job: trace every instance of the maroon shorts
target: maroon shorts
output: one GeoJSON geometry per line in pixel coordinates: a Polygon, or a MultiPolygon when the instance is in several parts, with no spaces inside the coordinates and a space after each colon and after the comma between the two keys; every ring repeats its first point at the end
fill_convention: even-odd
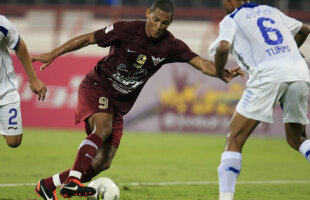
{"type": "Polygon", "coordinates": [[[112,101],[111,96],[104,87],[97,85],[98,84],[90,81],[85,78],[79,86],[78,95],[78,103],[75,116],[75,123],[77,124],[83,121],[85,122],[85,130],[88,135],[92,132],[88,124],[85,120],[86,120],[91,116],[96,113],[108,113],[113,115],[112,133],[108,141],[112,145],[117,148],[119,145],[122,136],[123,126],[123,115],[115,111],[112,101]]]}

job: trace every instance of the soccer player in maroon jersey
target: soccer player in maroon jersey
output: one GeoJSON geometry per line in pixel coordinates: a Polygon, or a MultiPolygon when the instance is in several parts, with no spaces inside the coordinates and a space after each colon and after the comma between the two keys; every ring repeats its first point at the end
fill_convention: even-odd
{"type": "MultiPolygon", "coordinates": [[[[147,80],[165,64],[175,62],[186,62],[207,75],[216,76],[214,62],[203,59],[195,53],[183,42],[172,35],[167,29],[173,20],[174,6],[170,0],[155,0],[150,8],[146,10],[146,21],[119,21],[100,30],[73,38],[50,52],[32,58],[33,61],[39,61],[43,63],[41,70],[45,69],[56,57],[92,44],[96,44],[101,47],[111,47],[108,55],[100,60],[94,68],[86,76],[80,85],[78,93],[78,104],[76,114],[76,123],[85,122],[85,128],[88,135],[81,143],[73,167],[63,172],[39,181],[35,190],[43,199],[56,199],[55,188],[61,186],[60,195],[66,198],[73,196],[89,196],[96,192],[93,188],[84,186],[80,182],[86,182],[104,170],[109,168],[116,152],[122,136],[123,124],[123,117],[131,108],[147,80]]],[[[244,76],[243,72],[239,70],[239,66],[226,71],[221,79],[226,82],[230,81],[233,77],[239,75],[244,76]]]]}

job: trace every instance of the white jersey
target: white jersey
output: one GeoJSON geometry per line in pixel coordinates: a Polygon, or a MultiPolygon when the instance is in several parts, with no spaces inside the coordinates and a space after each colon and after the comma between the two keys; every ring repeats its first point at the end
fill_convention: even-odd
{"type": "Polygon", "coordinates": [[[8,49],[14,50],[19,42],[20,37],[14,25],[4,16],[0,15],[0,71],[0,106],[5,105],[16,102],[20,100],[17,89],[17,80],[10,55],[8,49]]]}
{"type": "Polygon", "coordinates": [[[304,81],[309,82],[309,75],[308,68],[306,63],[300,54],[296,43],[293,36],[301,29],[302,23],[285,15],[277,9],[269,6],[249,3],[238,8],[231,14],[226,16],[220,23],[220,33],[218,37],[210,47],[209,54],[214,55],[218,46],[221,41],[228,41],[231,45],[230,52],[241,67],[245,71],[249,74],[249,79],[246,86],[257,86],[267,82],[281,82],[304,81]]]}

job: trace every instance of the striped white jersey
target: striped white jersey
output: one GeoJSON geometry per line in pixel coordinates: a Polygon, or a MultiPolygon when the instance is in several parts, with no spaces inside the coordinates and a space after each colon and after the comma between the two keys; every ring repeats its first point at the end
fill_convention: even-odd
{"type": "Polygon", "coordinates": [[[241,68],[249,74],[249,79],[246,86],[257,86],[267,82],[276,82],[309,81],[309,74],[307,65],[301,55],[293,36],[301,29],[302,23],[294,19],[287,16],[277,9],[269,6],[249,3],[240,7],[221,21],[220,26],[220,32],[218,37],[209,48],[209,54],[214,55],[218,46],[221,41],[228,41],[231,45],[230,52],[241,68]]]}
{"type": "Polygon", "coordinates": [[[4,15],[0,15],[0,105],[4,105],[15,102],[19,101],[19,96],[17,90],[17,80],[10,55],[8,49],[14,50],[18,44],[20,36],[15,27],[4,15]]]}

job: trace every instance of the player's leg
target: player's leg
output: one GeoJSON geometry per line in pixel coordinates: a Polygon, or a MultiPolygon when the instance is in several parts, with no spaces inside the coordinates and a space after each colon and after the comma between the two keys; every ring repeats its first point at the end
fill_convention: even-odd
{"type": "Polygon", "coordinates": [[[281,102],[283,110],[283,120],[285,124],[286,138],[289,145],[296,150],[299,150],[306,159],[310,162],[310,140],[306,138],[305,129],[305,125],[309,123],[307,116],[308,97],[309,89],[309,85],[305,82],[293,82],[290,83],[286,92],[281,99],[281,102]]]}
{"type": "Polygon", "coordinates": [[[241,154],[242,148],[245,143],[247,139],[255,128],[256,128],[259,123],[259,121],[247,118],[243,116],[236,111],[232,118],[230,126],[230,132],[228,133],[225,150],[221,157],[221,163],[218,168],[219,184],[220,200],[233,200],[235,189],[236,182],[241,170],[242,156],[241,154]]]}
{"type": "MultiPolygon", "coordinates": [[[[103,171],[109,168],[111,164],[117,150],[122,134],[122,129],[123,123],[122,119],[113,121],[113,131],[112,135],[99,149],[96,156],[92,162],[92,165],[88,167],[81,177],[81,182],[84,183],[89,181],[98,174],[103,171]]],[[[48,196],[52,197],[57,188],[61,186],[67,179],[69,175],[71,168],[65,171],[46,178],[39,181],[36,187],[36,193],[40,193],[44,196],[43,189],[48,196]]],[[[86,122],[86,132],[91,133],[92,131],[86,122]]]]}
{"type": "MultiPolygon", "coordinates": [[[[84,79],[80,85],[78,93],[78,104],[75,118],[77,124],[81,122],[87,122],[87,120],[91,120],[92,130],[87,123],[86,132],[88,136],[80,145],[74,166],[76,168],[69,169],[63,172],[47,178],[42,181],[44,185],[50,192],[54,192],[57,187],[65,182],[69,182],[70,177],[76,179],[78,183],[73,182],[75,189],[76,183],[78,190],[81,188],[80,179],[83,179],[83,175],[87,174],[92,161],[91,155],[95,156],[97,151],[98,147],[100,147],[105,136],[97,133],[106,132],[106,135],[110,134],[109,132],[112,122],[110,122],[112,118],[112,114],[108,114],[113,112],[113,108],[110,104],[108,97],[109,95],[104,88],[99,87],[93,88],[95,87],[93,83],[85,79],[84,79]]],[[[86,190],[90,189],[94,192],[93,188],[89,188],[82,186],[86,190]]],[[[66,198],[73,194],[70,190],[71,193],[66,195],[66,198]]],[[[84,191],[80,196],[85,195],[84,191]]]]}
{"type": "Polygon", "coordinates": [[[8,146],[14,148],[18,147],[21,143],[22,139],[22,122],[20,106],[20,101],[12,103],[0,107],[0,134],[2,134],[5,139],[8,146]]]}
{"type": "Polygon", "coordinates": [[[91,134],[87,136],[81,144],[79,148],[78,154],[76,158],[76,160],[71,170],[68,180],[72,179],[70,178],[75,178],[80,179],[82,175],[91,164],[97,153],[98,149],[102,146],[103,142],[107,140],[112,133],[112,127],[113,117],[111,114],[107,113],[95,113],[95,114],[91,116],[88,120],[88,125],[89,123],[91,129],[93,130],[91,134]]]}
{"type": "Polygon", "coordinates": [[[307,139],[306,128],[305,126],[303,133],[302,131],[302,133],[301,137],[303,138],[301,139],[307,139]]]}
{"type": "Polygon", "coordinates": [[[310,162],[310,140],[303,137],[303,134],[305,129],[305,125],[303,125],[295,123],[286,123],[285,125],[286,137],[288,144],[294,149],[298,151],[310,162]]]}
{"type": "Polygon", "coordinates": [[[22,135],[24,134],[20,133],[22,134],[12,136],[4,135],[3,135],[5,139],[8,146],[13,148],[17,148],[21,143],[22,139],[22,135]]]}
{"type": "Polygon", "coordinates": [[[232,200],[234,195],[236,180],[241,170],[242,155],[241,154],[243,145],[244,145],[247,139],[260,122],[261,121],[271,123],[273,122],[273,109],[276,103],[286,89],[288,85],[280,83],[265,83],[256,87],[248,87],[244,92],[236,108],[236,112],[233,117],[230,126],[230,131],[227,138],[226,151],[222,155],[221,163],[218,169],[220,188],[220,200],[232,200]]]}
{"type": "Polygon", "coordinates": [[[112,161],[116,153],[117,149],[117,148],[112,145],[108,143],[104,143],[100,148],[98,151],[96,156],[93,161],[91,166],[87,169],[87,173],[83,176],[82,177],[81,181],[82,183],[90,181],[90,180],[101,172],[110,168],[112,161]]]}
{"type": "Polygon", "coordinates": [[[122,138],[123,124],[123,118],[122,116],[115,113],[114,116],[113,122],[112,135],[110,135],[109,139],[108,137],[99,149],[95,158],[93,159],[92,164],[84,173],[81,180],[83,182],[87,182],[91,180],[94,177],[101,172],[110,168],[113,159],[115,155],[121,139],[122,138]]]}
{"type": "Polygon", "coordinates": [[[117,151],[117,148],[112,145],[108,143],[104,143],[100,149],[99,150],[92,164],[92,166],[95,172],[99,172],[98,173],[103,171],[109,169],[112,163],[113,158],[114,158],[117,151]]]}
{"type": "Polygon", "coordinates": [[[301,145],[306,139],[303,138],[302,134],[303,134],[305,129],[305,125],[300,124],[296,123],[285,123],[285,127],[286,137],[287,143],[294,149],[298,151],[301,145]]]}
{"type": "Polygon", "coordinates": [[[68,178],[62,186],[60,190],[61,196],[68,198],[72,196],[88,196],[93,194],[96,192],[93,188],[82,185],[80,181],[81,181],[82,175],[91,165],[92,161],[95,157],[99,148],[100,148],[103,142],[107,140],[112,132],[112,126],[113,118],[112,114],[106,113],[96,113],[88,118],[88,123],[93,131],[91,134],[86,137],[80,145],[75,161],[74,165],[70,171],[68,178]]]}
{"type": "Polygon", "coordinates": [[[60,190],[61,195],[65,197],[70,197],[74,195],[83,196],[87,196],[92,194],[96,192],[93,188],[87,187],[81,184],[81,179],[83,174],[88,170],[91,165],[92,161],[96,155],[98,150],[106,139],[111,135],[112,131],[113,114],[114,110],[108,90],[102,85],[96,85],[92,81],[85,78],[81,83],[79,87],[78,94],[78,102],[77,109],[75,117],[77,123],[84,121],[88,123],[88,125],[92,131],[82,142],[79,147],[75,162],[69,173],[69,177],[61,187],[60,190]]]}

